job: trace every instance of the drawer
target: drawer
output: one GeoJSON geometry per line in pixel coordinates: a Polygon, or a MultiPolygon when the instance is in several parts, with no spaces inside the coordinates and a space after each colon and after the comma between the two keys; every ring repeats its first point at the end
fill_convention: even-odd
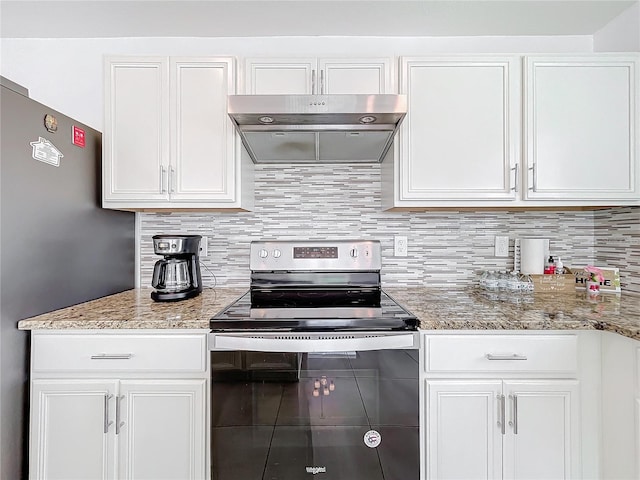
{"type": "Polygon", "coordinates": [[[433,372],[573,372],[577,370],[577,335],[443,335],[441,336],[427,336],[425,342],[426,370],[433,372]]]}
{"type": "Polygon", "coordinates": [[[207,353],[206,334],[181,335],[177,334],[101,334],[97,335],[87,334],[34,334],[32,340],[32,372],[98,372],[117,371],[160,372],[164,373],[177,372],[202,372],[206,370],[207,353]]]}

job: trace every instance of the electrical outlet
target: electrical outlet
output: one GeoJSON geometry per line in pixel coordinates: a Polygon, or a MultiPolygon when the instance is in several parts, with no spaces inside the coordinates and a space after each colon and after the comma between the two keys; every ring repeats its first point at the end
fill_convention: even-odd
{"type": "Polygon", "coordinates": [[[495,236],[495,257],[509,257],[509,236],[495,236]]]}
{"type": "Polygon", "coordinates": [[[398,257],[406,257],[408,253],[408,244],[406,236],[394,236],[394,255],[398,257]]]}
{"type": "Polygon", "coordinates": [[[204,236],[202,236],[199,247],[199,256],[202,257],[206,257],[208,254],[208,237],[204,236]]]}

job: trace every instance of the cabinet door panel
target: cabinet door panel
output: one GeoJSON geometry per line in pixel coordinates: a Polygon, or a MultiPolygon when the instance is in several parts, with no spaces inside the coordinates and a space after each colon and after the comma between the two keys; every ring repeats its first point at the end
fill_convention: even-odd
{"type": "Polygon", "coordinates": [[[105,433],[105,408],[109,409],[109,417],[113,420],[113,397],[105,403],[105,399],[116,392],[116,383],[81,380],[76,381],[34,380],[32,384],[31,402],[30,449],[30,478],[42,480],[87,480],[114,479],[114,426],[109,426],[109,432],[105,433]]]}
{"type": "Polygon", "coordinates": [[[391,72],[392,68],[390,59],[365,59],[361,60],[353,59],[349,60],[339,59],[320,59],[318,63],[318,70],[320,74],[320,81],[322,88],[322,93],[327,94],[383,94],[392,92],[391,72]]]}
{"type": "Polygon", "coordinates": [[[427,428],[426,439],[427,453],[426,458],[427,478],[435,480],[456,479],[498,479],[502,478],[501,463],[502,436],[499,424],[499,397],[503,384],[499,381],[470,381],[428,380],[426,384],[427,414],[427,428]]]}
{"type": "Polygon", "coordinates": [[[583,199],[604,200],[628,199],[638,195],[637,162],[638,151],[637,138],[637,70],[640,60],[620,60],[592,56],[560,59],[536,57],[527,58],[526,118],[527,160],[529,168],[527,198],[583,199]]]}
{"type": "Polygon", "coordinates": [[[157,381],[122,381],[120,388],[120,400],[122,426],[120,430],[118,443],[119,459],[119,478],[123,480],[152,479],[182,480],[205,479],[205,392],[206,380],[187,380],[157,381]]]}
{"type": "Polygon", "coordinates": [[[514,58],[498,59],[403,59],[401,92],[408,95],[408,114],[402,127],[400,172],[401,200],[512,200],[516,198],[516,167],[519,144],[519,82],[518,59],[514,58]]]}
{"type": "Polygon", "coordinates": [[[295,59],[247,59],[245,63],[245,93],[266,95],[273,94],[312,94],[313,75],[316,70],[316,58],[297,58],[295,59]]]}
{"type": "Polygon", "coordinates": [[[560,479],[579,478],[579,424],[578,381],[528,381],[516,382],[504,381],[504,392],[507,402],[508,433],[505,437],[504,458],[504,479],[560,479]]]}
{"type": "Polygon", "coordinates": [[[103,195],[105,200],[161,200],[167,198],[168,138],[168,111],[166,99],[168,92],[168,72],[167,59],[143,58],[107,59],[105,66],[105,102],[106,106],[103,181],[103,195]]]}
{"type": "Polygon", "coordinates": [[[233,129],[227,115],[227,95],[235,93],[232,59],[199,59],[195,58],[183,59],[171,59],[172,90],[171,105],[172,129],[176,138],[173,143],[172,162],[170,174],[170,193],[171,201],[234,201],[235,154],[233,129]]]}

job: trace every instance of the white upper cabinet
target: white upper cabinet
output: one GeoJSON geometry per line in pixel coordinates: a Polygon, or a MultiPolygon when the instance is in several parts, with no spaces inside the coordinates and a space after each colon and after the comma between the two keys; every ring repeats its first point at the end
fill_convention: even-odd
{"type": "Polygon", "coordinates": [[[640,55],[585,54],[578,56],[559,55],[545,56],[465,56],[402,58],[400,64],[400,93],[408,95],[408,113],[398,138],[399,147],[382,172],[384,208],[409,207],[519,207],[640,205],[640,134],[638,118],[640,110],[640,55]]]}
{"type": "Polygon", "coordinates": [[[400,139],[400,158],[395,163],[394,175],[395,195],[394,206],[427,206],[439,201],[485,201],[489,200],[514,201],[518,194],[520,68],[519,57],[435,57],[431,58],[402,58],[400,92],[408,96],[408,114],[401,128],[400,139]]]}
{"type": "Polygon", "coordinates": [[[103,203],[106,208],[110,202],[126,201],[133,205],[136,201],[166,201],[168,197],[166,189],[166,170],[169,163],[169,147],[168,58],[127,57],[116,59],[107,59],[105,65],[105,129],[103,141],[103,203]]]}
{"type": "Polygon", "coordinates": [[[638,170],[640,146],[638,130],[640,57],[636,55],[586,55],[582,56],[534,56],[526,58],[526,86],[525,93],[526,123],[526,151],[527,169],[525,199],[560,200],[610,201],[616,203],[627,200],[640,200],[640,178],[638,170]]]}
{"type": "Polygon", "coordinates": [[[317,58],[249,58],[245,60],[245,94],[370,94],[393,93],[395,84],[393,80],[393,62],[390,58],[351,59],[317,58]]]}
{"type": "Polygon", "coordinates": [[[182,58],[170,58],[171,82],[172,88],[170,93],[171,131],[173,135],[170,176],[172,182],[169,186],[171,201],[197,201],[206,202],[214,200],[234,202],[234,181],[237,167],[234,161],[235,155],[235,137],[232,125],[227,117],[227,96],[235,92],[234,84],[233,63],[230,59],[182,58]]]}
{"type": "Polygon", "coordinates": [[[231,58],[108,57],[105,61],[105,123],[103,173],[103,206],[109,208],[139,210],[145,209],[250,208],[252,200],[252,183],[250,162],[242,162],[236,146],[236,136],[227,114],[227,95],[235,93],[235,61],[231,58]]]}

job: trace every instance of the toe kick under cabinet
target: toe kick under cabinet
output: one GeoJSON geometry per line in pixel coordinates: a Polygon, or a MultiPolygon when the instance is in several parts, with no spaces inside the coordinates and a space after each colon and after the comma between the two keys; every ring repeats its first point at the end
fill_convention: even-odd
{"type": "Polygon", "coordinates": [[[424,413],[422,429],[423,473],[425,479],[491,479],[540,478],[568,479],[580,477],[580,412],[578,372],[578,337],[574,334],[436,334],[423,334],[421,366],[422,377],[421,404],[424,413]]]}
{"type": "Polygon", "coordinates": [[[206,334],[199,331],[137,331],[133,333],[120,331],[46,332],[33,331],[32,335],[30,436],[29,478],[33,480],[60,479],[150,479],[197,480],[206,479],[207,410],[206,405],[209,368],[207,360],[206,334]]]}

